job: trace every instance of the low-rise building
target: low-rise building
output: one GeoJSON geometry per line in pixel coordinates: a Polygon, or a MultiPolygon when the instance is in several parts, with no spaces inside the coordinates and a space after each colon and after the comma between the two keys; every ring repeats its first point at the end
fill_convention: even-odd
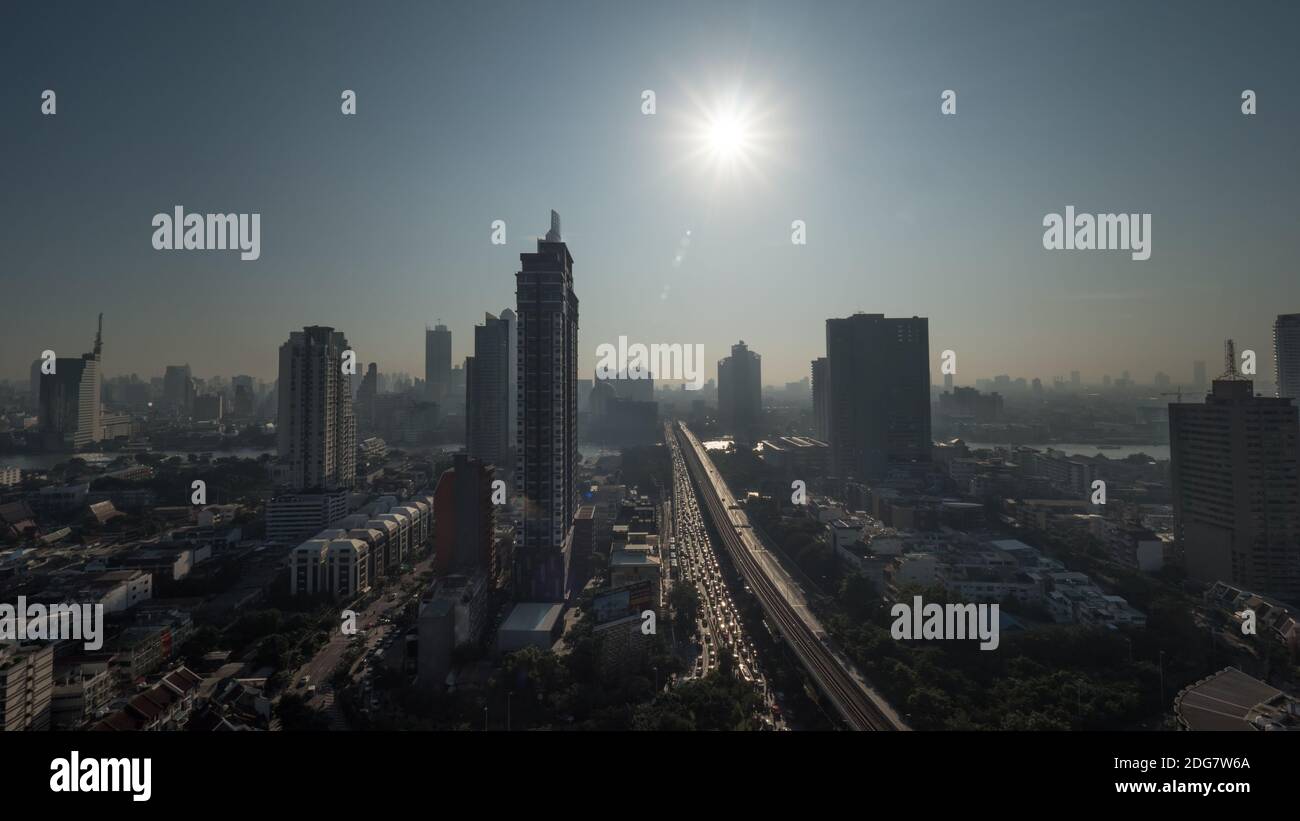
{"type": "Polygon", "coordinates": [[[51,719],[51,702],[53,691],[53,646],[48,644],[20,644],[8,640],[0,642],[0,731],[49,730],[51,719]]]}

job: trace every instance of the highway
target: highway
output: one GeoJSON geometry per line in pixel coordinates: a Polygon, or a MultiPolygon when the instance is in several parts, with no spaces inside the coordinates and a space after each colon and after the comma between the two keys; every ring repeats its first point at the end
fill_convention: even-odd
{"type": "Polygon", "coordinates": [[[670,536],[668,554],[674,583],[692,582],[699,597],[698,644],[700,651],[689,677],[704,677],[718,668],[721,650],[729,651],[734,661],[734,673],[763,694],[765,705],[764,722],[772,729],[785,729],[783,721],[772,719],[774,698],[761,671],[758,657],[752,641],[746,634],[732,594],[722,574],[714,544],[708,533],[689,474],[685,457],[669,426],[664,426],[672,457],[673,479],[668,532],[670,536]]]}
{"type": "Polygon", "coordinates": [[[737,569],[756,595],[770,623],[778,629],[807,671],[844,721],[852,730],[907,730],[906,725],[882,697],[876,694],[848,660],[831,643],[827,634],[809,608],[801,587],[762,544],[700,442],[684,423],[678,422],[672,444],[684,453],[689,470],[707,512],[737,569]]]}

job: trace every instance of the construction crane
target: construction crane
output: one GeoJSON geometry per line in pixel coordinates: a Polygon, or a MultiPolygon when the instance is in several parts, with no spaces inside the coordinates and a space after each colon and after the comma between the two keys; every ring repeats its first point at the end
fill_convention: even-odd
{"type": "Polygon", "coordinates": [[[1162,392],[1158,394],[1163,397],[1172,396],[1177,397],[1177,403],[1181,404],[1183,402],[1182,397],[1183,393],[1180,385],[1174,392],[1162,392]]]}

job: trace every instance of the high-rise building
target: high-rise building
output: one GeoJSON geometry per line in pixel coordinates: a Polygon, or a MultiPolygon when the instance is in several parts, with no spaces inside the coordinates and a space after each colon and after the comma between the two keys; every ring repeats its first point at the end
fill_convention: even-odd
{"type": "Polygon", "coordinates": [[[719,416],[723,424],[738,440],[752,442],[759,433],[762,405],[761,356],[749,350],[742,340],[731,347],[731,355],[719,361],[718,366],[719,416]]]}
{"type": "MultiPolygon", "coordinates": [[[[518,411],[518,334],[517,318],[513,309],[507,308],[501,312],[500,319],[508,325],[508,362],[507,366],[508,382],[508,409],[507,413],[508,421],[509,441],[512,445],[517,435],[518,411]]],[[[504,469],[509,465],[502,465],[504,469]]]]}
{"type": "Polygon", "coordinates": [[[565,552],[577,501],[574,467],[578,462],[577,412],[578,300],[574,292],[571,255],[561,237],[559,216],[552,210],[550,231],[537,244],[537,252],[521,254],[521,269],[516,276],[518,340],[519,425],[516,440],[514,485],[522,517],[516,521],[514,581],[517,599],[542,602],[564,599],[566,576],[565,552]]]}
{"type": "Polygon", "coordinates": [[[191,414],[195,421],[220,423],[224,417],[225,411],[224,396],[219,393],[197,395],[193,398],[191,414]]]}
{"type": "Polygon", "coordinates": [[[39,412],[39,426],[44,447],[51,450],[79,450],[103,438],[100,415],[102,343],[102,313],[100,316],[93,351],[78,357],[59,357],[54,361],[55,373],[41,374],[39,412]]]}
{"type": "Polygon", "coordinates": [[[829,383],[828,413],[833,472],[842,478],[873,479],[883,477],[890,461],[927,460],[932,446],[929,392],[928,318],[886,318],[881,314],[858,313],[846,318],[827,320],[826,337],[829,383]]]}
{"type": "Polygon", "coordinates": [[[450,387],[452,364],[452,342],[450,330],[444,325],[439,324],[431,330],[426,327],[425,348],[425,388],[428,398],[435,402],[444,402],[450,387]]]}
{"type": "Polygon", "coordinates": [[[489,573],[494,564],[495,507],[491,500],[494,469],[491,465],[458,453],[454,458],[453,466],[439,476],[434,495],[434,572],[440,576],[450,573],[489,573]]]}
{"type": "Polygon", "coordinates": [[[253,377],[246,375],[237,375],[231,380],[232,392],[232,403],[231,412],[237,419],[249,419],[254,415],[256,404],[256,385],[253,377]]]}
{"type": "Polygon", "coordinates": [[[811,376],[814,428],[816,438],[825,442],[829,435],[828,398],[828,374],[827,367],[828,361],[825,356],[811,361],[811,376]]]}
{"type": "Polygon", "coordinates": [[[325,326],[312,326],[291,333],[289,340],[280,347],[278,434],[279,458],[286,470],[288,483],[294,490],[350,488],[355,484],[356,430],[352,404],[351,375],[343,373],[343,356],[349,345],[343,333],[325,326]]]}
{"type": "Polygon", "coordinates": [[[367,371],[360,383],[355,400],[354,414],[356,418],[357,429],[361,431],[372,432],[375,424],[375,407],[378,394],[378,378],[377,363],[371,362],[368,367],[367,371]]]}
{"type": "Polygon", "coordinates": [[[1252,380],[1230,377],[1215,380],[1204,403],[1174,403],[1169,405],[1172,488],[1176,538],[1191,578],[1206,582],[1221,581],[1288,600],[1300,596],[1300,439],[1298,411],[1291,398],[1254,397],[1252,380]]]}
{"type": "Polygon", "coordinates": [[[1300,400],[1300,314],[1278,314],[1274,324],[1274,333],[1275,396],[1300,400]]]}
{"type": "Polygon", "coordinates": [[[179,366],[167,366],[164,377],[163,403],[168,409],[179,415],[188,417],[192,411],[192,405],[195,394],[195,387],[190,367],[188,364],[179,366]]]}
{"type": "Polygon", "coordinates": [[[1206,375],[1206,363],[1202,360],[1197,360],[1193,362],[1193,374],[1192,387],[1197,390],[1203,390],[1209,387],[1206,375]]]}
{"type": "Polygon", "coordinates": [[[41,398],[41,388],[42,366],[43,360],[37,359],[32,362],[29,372],[29,408],[34,410],[39,414],[41,398]]]}
{"type": "Polygon", "coordinates": [[[509,426],[509,346],[510,324],[487,313],[483,324],[474,328],[474,356],[466,359],[466,438],[468,455],[493,465],[507,465],[511,430],[509,426]]]}

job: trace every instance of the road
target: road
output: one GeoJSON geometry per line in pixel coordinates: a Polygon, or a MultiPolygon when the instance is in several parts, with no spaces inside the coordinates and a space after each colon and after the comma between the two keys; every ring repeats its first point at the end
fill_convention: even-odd
{"type": "Polygon", "coordinates": [[[874,691],[846,657],[836,648],[808,606],[807,599],[798,583],[762,543],[700,442],[684,423],[678,422],[672,441],[685,454],[687,466],[704,501],[704,507],[741,575],[753,590],[770,622],[780,631],[802,664],[848,726],[855,730],[908,730],[900,716],[874,691]]]}
{"type": "Polygon", "coordinates": [[[774,697],[760,668],[759,660],[752,641],[745,633],[733,596],[721,571],[715,546],[707,531],[696,493],[691,481],[685,457],[670,427],[666,427],[666,437],[672,454],[673,480],[670,513],[666,520],[670,523],[669,559],[672,578],[693,582],[700,599],[697,640],[700,651],[690,677],[704,677],[718,668],[721,650],[729,651],[734,661],[736,675],[753,685],[763,696],[766,708],[763,719],[779,729],[784,727],[779,718],[772,724],[774,697]]]}
{"type": "Polygon", "coordinates": [[[363,610],[357,612],[356,623],[358,630],[366,631],[364,636],[344,635],[340,629],[342,624],[341,611],[339,624],[331,631],[329,639],[314,656],[294,672],[291,686],[293,692],[306,693],[306,689],[314,684],[317,688],[308,701],[308,706],[325,711],[331,715],[332,725],[336,718],[332,687],[329,680],[349,647],[359,642],[363,645],[363,652],[351,669],[354,677],[366,658],[377,648],[386,648],[393,626],[380,621],[387,618],[390,611],[400,609],[416,591],[418,575],[431,567],[432,558],[425,558],[404,575],[400,582],[389,582],[385,593],[363,610]],[[394,600],[388,600],[389,592],[395,594],[394,600]]]}

